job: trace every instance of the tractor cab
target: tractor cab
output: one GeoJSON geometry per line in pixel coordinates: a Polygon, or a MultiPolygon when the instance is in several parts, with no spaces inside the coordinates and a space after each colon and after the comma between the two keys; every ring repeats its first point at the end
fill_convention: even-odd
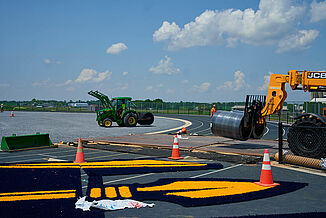
{"type": "Polygon", "coordinates": [[[115,109],[117,118],[121,117],[124,111],[129,110],[127,111],[132,110],[136,108],[136,105],[132,102],[131,101],[132,98],[130,97],[116,97],[112,99],[112,105],[114,108],[115,109]]]}

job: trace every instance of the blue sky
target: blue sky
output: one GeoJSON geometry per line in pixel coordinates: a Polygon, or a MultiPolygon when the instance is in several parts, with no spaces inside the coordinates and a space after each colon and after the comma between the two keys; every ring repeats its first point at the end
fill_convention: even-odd
{"type": "MultiPolygon", "coordinates": [[[[110,96],[130,96],[135,99],[160,98],[166,101],[187,101],[206,102],[229,101],[244,101],[246,94],[267,94],[266,85],[270,73],[287,73],[290,69],[305,70],[326,70],[324,51],[326,47],[326,1],[289,0],[202,0],[154,1],[150,0],[124,1],[14,1],[0,0],[0,100],[29,100],[33,99],[86,100],[94,99],[86,93],[92,89],[100,91],[110,96]]],[[[288,100],[308,100],[310,95],[301,91],[293,91],[287,86],[288,100]]]]}

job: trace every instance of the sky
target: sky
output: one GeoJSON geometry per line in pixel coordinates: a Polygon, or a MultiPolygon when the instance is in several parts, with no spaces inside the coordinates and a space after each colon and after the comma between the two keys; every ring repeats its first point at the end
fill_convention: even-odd
{"type": "MultiPolygon", "coordinates": [[[[292,0],[146,0],[93,1],[71,0],[42,1],[0,0],[0,100],[32,100],[33,98],[45,100],[95,100],[86,93],[91,90],[97,90],[111,97],[122,96],[129,96],[135,99],[154,99],[159,98],[165,101],[215,102],[244,101],[247,94],[257,94],[266,95],[270,73],[286,74],[290,70],[303,70],[318,71],[325,70],[326,26],[326,1],[292,0]]],[[[302,91],[294,91],[287,85],[288,101],[302,101],[310,99],[310,94],[302,91]]]]}

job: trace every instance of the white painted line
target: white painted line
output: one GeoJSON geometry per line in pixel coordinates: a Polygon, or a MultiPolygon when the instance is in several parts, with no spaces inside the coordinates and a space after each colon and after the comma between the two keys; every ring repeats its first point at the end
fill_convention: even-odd
{"type": "Polygon", "coordinates": [[[158,134],[172,131],[180,129],[185,127],[185,128],[193,124],[192,123],[192,122],[185,120],[173,118],[169,118],[165,117],[156,116],[157,118],[168,119],[182,122],[185,124],[183,125],[182,126],[170,129],[158,131],[156,132],[144,133],[147,134],[158,134]]]}
{"type": "Polygon", "coordinates": [[[119,154],[114,154],[102,156],[98,156],[90,158],[86,158],[88,159],[86,160],[95,159],[106,157],[118,156],[123,155],[130,155],[127,153],[117,153],[119,154]]]}
{"type": "MultiPolygon", "coordinates": [[[[117,182],[128,180],[141,177],[147,176],[155,174],[156,173],[150,173],[146,174],[143,174],[131,177],[124,178],[110,181],[106,182],[103,182],[103,184],[108,184],[112,183],[117,182]]],[[[83,188],[87,188],[87,186],[83,186],[82,188],[85,189],[83,188]]]]}
{"type": "MultiPolygon", "coordinates": [[[[19,160],[7,162],[3,162],[6,163],[17,163],[26,162],[38,160],[43,160],[46,158],[35,158],[35,159],[19,160]]],[[[55,156],[53,157],[59,158],[73,156],[77,155],[76,154],[75,152],[74,154],[66,155],[59,156],[55,156]]],[[[87,153],[90,154],[99,153],[103,153],[103,151],[96,151],[98,152],[87,153]]]]}
{"type": "Polygon", "coordinates": [[[326,173],[320,172],[316,172],[309,170],[305,169],[297,168],[290,167],[285,165],[273,164],[272,167],[276,167],[289,170],[296,171],[309,174],[315,175],[322,176],[326,177],[326,173]]]}
{"type": "Polygon", "coordinates": [[[266,127],[267,131],[265,132],[263,136],[265,136],[267,133],[268,135],[269,129],[266,125],[266,127]]]}
{"type": "Polygon", "coordinates": [[[211,129],[210,126],[209,128],[199,131],[195,132],[197,133],[206,131],[211,129]]]}
{"type": "Polygon", "coordinates": [[[201,127],[205,124],[204,123],[200,121],[197,121],[201,123],[201,125],[194,128],[186,129],[190,131],[191,130],[192,131],[201,127]]]}
{"type": "Polygon", "coordinates": [[[206,173],[190,177],[191,178],[196,178],[204,176],[215,173],[230,169],[241,166],[244,164],[239,164],[237,165],[236,165],[225,168],[218,170],[213,171],[206,173]]]}
{"type": "MultiPolygon", "coordinates": [[[[10,156],[10,155],[8,152],[9,156],[4,157],[0,157],[0,159],[13,158],[17,158],[29,156],[36,155],[33,153],[21,155],[10,156]]],[[[50,154],[48,155],[59,153],[67,152],[71,152],[73,150],[68,150],[64,151],[61,151],[49,153],[45,153],[42,155],[45,155],[50,154]]],[[[36,154],[39,155],[41,154],[36,154]]]]}

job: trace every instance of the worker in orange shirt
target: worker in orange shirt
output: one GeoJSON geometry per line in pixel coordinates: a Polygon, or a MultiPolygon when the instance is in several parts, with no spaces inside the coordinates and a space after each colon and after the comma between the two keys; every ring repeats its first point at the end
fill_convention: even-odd
{"type": "Polygon", "coordinates": [[[214,104],[211,110],[211,118],[213,116],[216,111],[215,105],[214,104]]]}

